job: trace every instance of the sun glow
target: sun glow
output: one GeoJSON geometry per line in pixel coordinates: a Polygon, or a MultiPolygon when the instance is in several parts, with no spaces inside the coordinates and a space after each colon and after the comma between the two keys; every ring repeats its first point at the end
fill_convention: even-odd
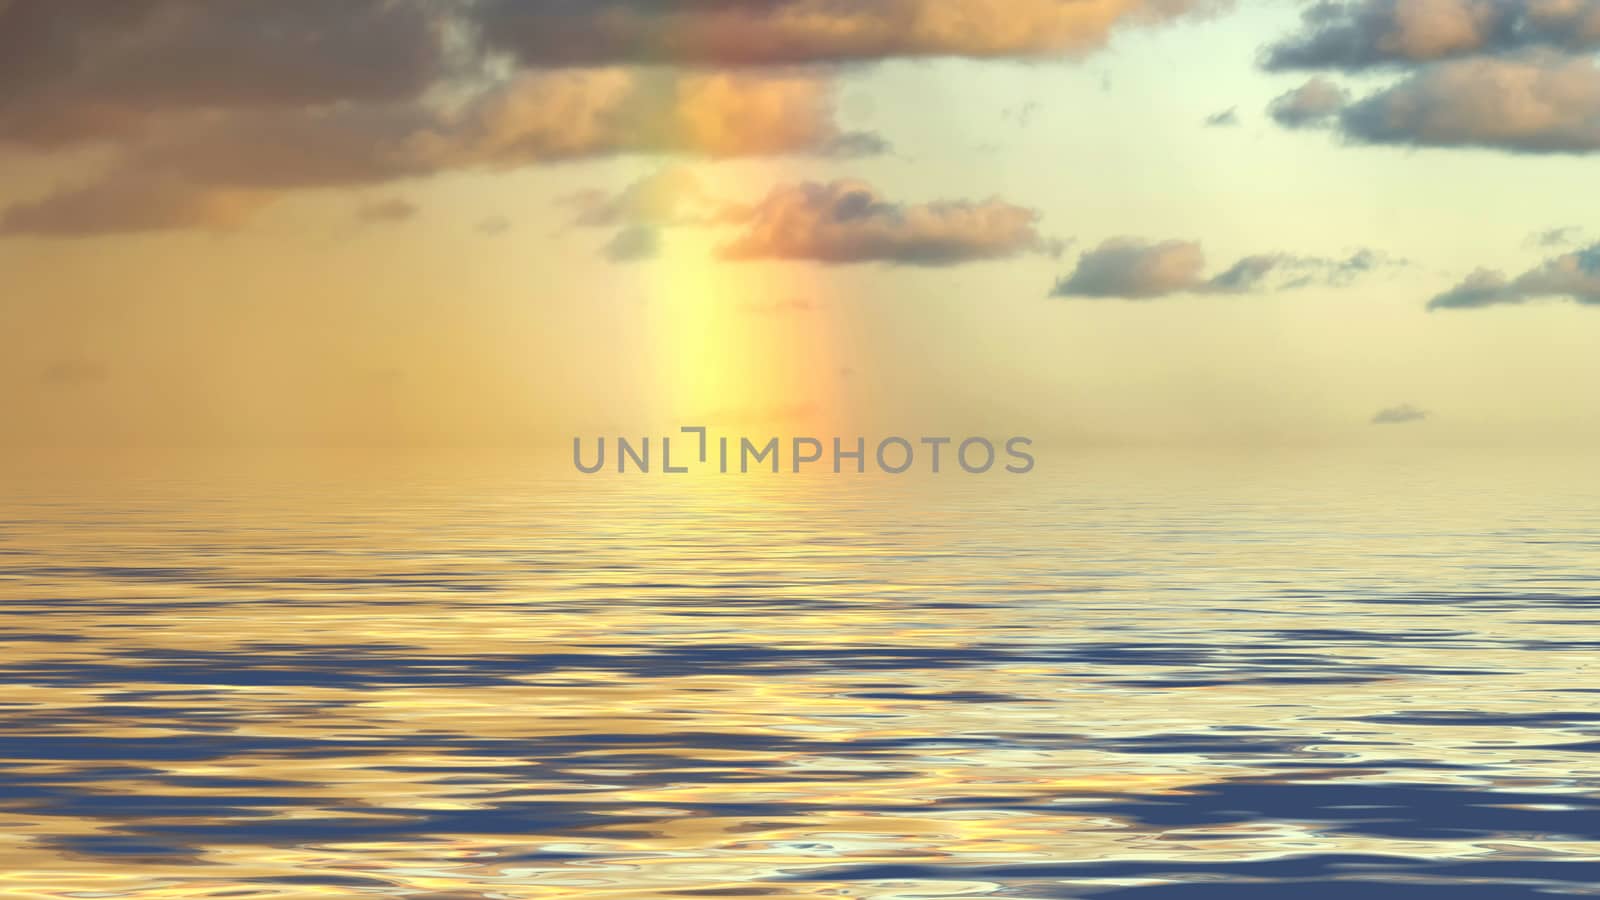
{"type": "Polygon", "coordinates": [[[847,418],[842,388],[844,376],[837,352],[837,309],[813,271],[779,263],[738,263],[716,258],[721,236],[677,232],[670,236],[652,272],[649,298],[652,335],[652,367],[658,385],[655,406],[667,427],[698,425],[728,428],[778,428],[799,433],[831,434],[847,418]]]}

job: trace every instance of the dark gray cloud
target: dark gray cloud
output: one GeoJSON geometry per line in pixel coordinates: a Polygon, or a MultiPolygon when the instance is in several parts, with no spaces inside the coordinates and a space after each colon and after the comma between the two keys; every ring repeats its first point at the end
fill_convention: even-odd
{"type": "Polygon", "coordinates": [[[1340,129],[1348,139],[1366,143],[1442,147],[1484,147],[1524,153],[1588,153],[1600,150],[1600,70],[1591,57],[1565,57],[1544,53],[1512,58],[1484,58],[1441,63],[1425,67],[1405,79],[1345,108],[1340,117],[1340,129]]]}
{"type": "Polygon", "coordinates": [[[1056,283],[1052,297],[1152,299],[1179,294],[1209,293],[1234,294],[1305,287],[1310,285],[1345,286],[1362,274],[1405,263],[1364,248],[1341,260],[1284,253],[1254,254],[1242,258],[1212,277],[1204,277],[1205,257],[1198,242],[1175,240],[1152,242],[1130,237],[1117,237],[1081,254],[1076,270],[1056,283]]]}
{"type": "Polygon", "coordinates": [[[198,188],[179,179],[155,174],[144,176],[130,172],[81,187],[57,190],[34,202],[15,206],[0,214],[0,234],[54,237],[88,237],[113,233],[201,228],[225,231],[239,226],[270,199],[266,195],[253,191],[198,188]]]}
{"type": "Polygon", "coordinates": [[[710,157],[850,154],[882,147],[878,138],[841,132],[834,121],[832,84],[809,76],[648,73],[609,70],[525,76],[494,86],[461,110],[442,111],[412,104],[274,110],[250,114],[219,114],[139,143],[96,179],[6,211],[0,231],[65,235],[175,228],[231,227],[282,192],[299,189],[362,186],[456,170],[516,168],[534,164],[621,155],[695,154],[710,157]]]}
{"type": "Polygon", "coordinates": [[[1371,420],[1371,424],[1378,425],[1396,425],[1414,423],[1426,420],[1430,415],[1427,411],[1409,404],[1403,404],[1383,409],[1376,413],[1371,420]]]}
{"type": "Polygon", "coordinates": [[[1231,127],[1239,124],[1239,120],[1236,107],[1229,108],[1207,116],[1203,123],[1209,127],[1231,127]]]}
{"type": "Polygon", "coordinates": [[[660,233],[658,228],[647,226],[629,226],[617,232],[613,238],[603,248],[603,255],[609,260],[616,263],[626,263],[637,262],[655,258],[660,252],[660,233]]]}
{"type": "Polygon", "coordinates": [[[1348,142],[1423,147],[1474,147],[1535,154],[1584,154],[1600,151],[1600,71],[1592,54],[1600,47],[1600,0],[1356,0],[1318,3],[1305,12],[1302,30],[1267,49],[1262,62],[1268,70],[1327,69],[1355,72],[1383,65],[1403,72],[1402,78],[1354,102],[1347,102],[1342,89],[1320,76],[1273,101],[1272,116],[1286,127],[1334,126],[1348,142]]]}
{"type": "Polygon", "coordinates": [[[1600,305],[1600,242],[1581,249],[1554,257],[1514,277],[1495,270],[1478,269],[1451,289],[1434,297],[1427,306],[1431,310],[1471,309],[1502,305],[1515,305],[1541,299],[1563,299],[1584,305],[1600,305]]]}
{"type": "MultiPolygon", "coordinates": [[[[212,114],[250,115],[258,112],[425,103],[430,94],[461,96],[522,67],[542,76],[671,68],[710,76],[716,68],[858,62],[910,56],[1032,57],[1085,51],[1100,46],[1114,29],[1158,24],[1214,4],[1217,0],[1012,0],[1000,16],[990,0],[698,0],[686,3],[645,0],[0,0],[0,141],[43,147],[98,140],[125,141],[212,114]]],[[[785,122],[805,119],[792,108],[774,112],[756,103],[735,113],[662,120],[660,132],[699,125],[706,140],[752,113],[761,119],[732,142],[749,146],[760,133],[786,134],[785,122]]],[[[868,133],[828,135],[831,152],[842,155],[881,152],[883,143],[868,133]]],[[[638,119],[671,98],[659,91],[620,117],[638,119]]],[[[516,114],[529,116],[524,100],[558,111],[556,100],[523,96],[516,114]]],[[[547,145],[538,159],[561,155],[547,145]]],[[[660,136],[636,144],[670,142],[660,136]]],[[[637,131],[639,121],[618,127],[637,131]]]]}
{"type": "Polygon", "coordinates": [[[1360,70],[1378,66],[1407,65],[1471,56],[1497,54],[1533,47],[1548,47],[1580,52],[1600,47],[1600,0],[1359,0],[1355,2],[1320,2],[1306,9],[1301,30],[1267,48],[1262,64],[1270,70],[1315,69],[1360,70]]]}
{"type": "Polygon", "coordinates": [[[1318,75],[1299,87],[1281,94],[1270,103],[1267,110],[1270,117],[1283,126],[1293,128],[1325,127],[1333,123],[1337,114],[1348,104],[1348,96],[1344,89],[1328,79],[1318,75]]]}
{"type": "Polygon", "coordinates": [[[734,260],[773,259],[807,260],[831,264],[879,262],[904,265],[939,266],[1010,257],[1032,252],[1053,254],[1060,245],[1041,236],[1036,228],[1038,212],[996,199],[981,201],[941,201],[913,205],[893,202],[880,197],[870,185],[858,180],[840,180],[825,184],[811,182],[779,186],[744,212],[742,232],[719,249],[721,257],[734,260]]]}
{"type": "Polygon", "coordinates": [[[989,0],[702,0],[690,3],[662,0],[482,0],[473,14],[490,46],[508,52],[525,66],[550,67],[652,64],[688,64],[727,67],[859,62],[908,57],[1031,57],[1092,50],[1103,45],[1115,29],[1150,25],[1219,6],[1211,0],[1008,0],[1002,7],[989,0]]]}
{"type": "MultiPolygon", "coordinates": [[[[466,169],[502,169],[616,155],[689,155],[713,158],[800,155],[846,158],[885,152],[888,145],[878,135],[843,130],[836,121],[833,80],[823,71],[722,72],[682,67],[505,70],[494,67],[468,26],[475,4],[456,0],[302,0],[193,2],[189,0],[0,0],[0,143],[40,151],[89,141],[111,149],[109,164],[96,178],[4,211],[5,231],[64,236],[158,229],[231,227],[285,191],[360,186],[466,169]]],[[[592,30],[605,10],[589,5],[548,2],[541,7],[592,30]]],[[[778,4],[771,13],[801,9],[778,4]]]]}
{"type": "Polygon", "coordinates": [[[446,74],[445,4],[408,0],[273,0],[212,0],[202,3],[185,0],[8,0],[0,3],[0,141],[49,146],[83,140],[127,138],[168,117],[219,111],[253,111],[351,103],[381,103],[413,99],[446,74]]]}
{"type": "Polygon", "coordinates": [[[1332,127],[1349,143],[1451,148],[1486,148],[1526,154],[1586,154],[1600,151],[1600,68],[1592,56],[1566,56],[1547,51],[1528,52],[1509,57],[1481,57],[1428,64],[1353,103],[1343,89],[1321,76],[1276,98],[1268,109],[1272,117],[1287,128],[1332,127]]]}

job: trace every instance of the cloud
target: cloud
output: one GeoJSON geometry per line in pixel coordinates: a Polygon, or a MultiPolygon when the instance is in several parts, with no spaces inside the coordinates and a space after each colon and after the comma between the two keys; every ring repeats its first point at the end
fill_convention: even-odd
{"type": "Polygon", "coordinates": [[[347,103],[383,103],[416,97],[447,73],[445,5],[411,0],[278,0],[268,3],[235,0],[195,3],[184,0],[121,0],[110,4],[85,0],[10,0],[0,3],[0,140],[49,147],[76,141],[126,138],[170,117],[219,111],[245,112],[347,103]]]}
{"type": "Polygon", "coordinates": [[[1570,246],[1579,240],[1583,229],[1578,226],[1563,226],[1537,232],[1529,236],[1528,243],[1534,246],[1548,248],[1553,247],[1570,246]]]}
{"type": "Polygon", "coordinates": [[[1219,0],[720,0],[670,4],[661,0],[213,0],[0,0],[0,144],[41,152],[87,143],[111,151],[99,177],[7,214],[11,229],[62,235],[237,224],[239,217],[289,191],[368,185],[468,169],[502,169],[620,155],[739,157],[799,155],[844,158],[884,153],[888,145],[877,134],[841,128],[833,105],[838,67],[906,57],[1034,58],[1091,51],[1120,29],[1154,25],[1212,8],[1219,0]]]}
{"type": "Polygon", "coordinates": [[[823,78],[801,74],[684,73],[619,69],[524,74],[481,97],[456,123],[421,144],[443,159],[466,164],[512,165],[629,153],[660,154],[685,153],[722,157],[798,154],[849,157],[883,152],[888,146],[874,134],[843,132],[835,122],[834,84],[823,78]]]}
{"type": "Polygon", "coordinates": [[[1083,252],[1073,273],[1057,282],[1052,297],[1152,299],[1183,293],[1238,293],[1299,288],[1315,284],[1344,287],[1361,274],[1404,263],[1369,249],[1358,250],[1347,258],[1333,259],[1280,253],[1254,254],[1242,258],[1216,275],[1206,279],[1204,255],[1198,242],[1175,240],[1153,242],[1131,237],[1119,237],[1106,240],[1094,249],[1083,252]]]}
{"type": "Polygon", "coordinates": [[[1428,310],[1478,308],[1493,305],[1525,302],[1526,298],[1512,291],[1507,278],[1502,272],[1481,268],[1473,272],[1451,289],[1432,298],[1428,305],[1428,310]]]}
{"type": "Polygon", "coordinates": [[[1298,287],[1318,282],[1337,287],[1346,286],[1362,275],[1383,269],[1410,266],[1409,261],[1388,256],[1386,253],[1362,247],[1343,259],[1330,259],[1318,257],[1287,257],[1285,268],[1299,273],[1295,279],[1287,283],[1285,287],[1298,287]]]}
{"type": "Polygon", "coordinates": [[[630,226],[619,231],[603,248],[603,255],[609,260],[616,263],[627,263],[643,261],[654,258],[660,253],[660,236],[659,229],[649,226],[630,226]]]}
{"type": "Polygon", "coordinates": [[[238,116],[221,114],[142,143],[94,181],[54,194],[43,211],[15,210],[6,218],[31,222],[45,215],[56,227],[23,229],[63,234],[96,234],[157,228],[231,225],[283,192],[299,189],[361,186],[458,170],[515,168],[540,163],[631,154],[690,154],[718,157],[800,154],[846,156],[882,151],[884,143],[872,135],[842,132],[834,123],[833,85],[810,76],[644,73],[619,69],[525,75],[491,89],[463,108],[447,112],[406,105],[297,109],[238,116]],[[49,214],[50,210],[71,210],[71,216],[49,214]],[[104,204],[108,215],[94,214],[104,204]]]}
{"type": "Polygon", "coordinates": [[[1428,305],[1429,310],[1473,309],[1499,305],[1516,305],[1539,299],[1564,299],[1583,305],[1600,305],[1600,242],[1581,249],[1554,257],[1512,278],[1499,271],[1484,269],[1476,270],[1451,289],[1432,298],[1428,305]]]}
{"type": "Polygon", "coordinates": [[[484,0],[474,14],[489,46],[508,52],[529,67],[578,67],[629,64],[682,64],[730,67],[859,62],[906,57],[1031,57],[1085,52],[1102,46],[1117,28],[1156,24],[1217,5],[1203,0],[853,0],[763,0],[668,3],[658,0],[484,0]]]}
{"type": "Polygon", "coordinates": [[[1204,124],[1209,127],[1231,127],[1239,124],[1239,120],[1236,107],[1230,107],[1205,117],[1204,124]]]}
{"type": "Polygon", "coordinates": [[[89,236],[125,232],[200,228],[225,231],[239,226],[270,199],[260,192],[198,188],[177,179],[157,175],[144,177],[130,171],[122,177],[96,182],[84,187],[59,190],[33,202],[12,207],[0,216],[0,234],[58,237],[89,236]]]}
{"type": "Polygon", "coordinates": [[[1174,240],[1153,243],[1134,238],[1122,237],[1107,240],[1094,249],[1083,252],[1073,273],[1057,283],[1052,295],[1062,297],[1150,299],[1170,294],[1200,289],[1203,285],[1204,256],[1198,243],[1174,240]]]}
{"type": "Polygon", "coordinates": [[[938,266],[1009,257],[1031,252],[1049,252],[1053,245],[1036,232],[1037,212],[996,199],[981,202],[943,201],[917,205],[894,203],[881,198],[870,185],[858,180],[840,180],[825,184],[811,182],[777,187],[748,211],[742,233],[720,248],[720,257],[733,260],[774,259],[807,260],[831,264],[878,262],[906,265],[938,266]]]}
{"type": "Polygon", "coordinates": [[[614,192],[587,190],[570,195],[561,202],[574,210],[574,227],[625,228],[618,238],[645,227],[652,232],[674,227],[736,227],[741,230],[719,248],[720,257],[733,260],[784,259],[840,264],[875,262],[933,266],[1018,255],[1025,252],[1053,252],[1058,243],[1042,239],[1035,229],[1036,212],[996,200],[982,202],[947,201],[918,205],[895,204],[881,199],[870,185],[857,180],[779,185],[757,202],[736,202],[716,194],[688,167],[669,165],[614,192]]]}
{"type": "Polygon", "coordinates": [[[749,209],[733,206],[713,194],[694,171],[685,166],[676,165],[665,167],[630,184],[618,191],[585,190],[566,196],[561,202],[574,210],[573,225],[580,227],[614,227],[625,224],[649,224],[663,226],[712,224],[749,217],[749,209]]]}
{"type": "Polygon", "coordinates": [[[1375,425],[1395,425],[1413,423],[1426,420],[1430,414],[1426,411],[1409,404],[1402,404],[1396,406],[1383,409],[1376,413],[1370,421],[1375,425]]]}
{"type": "Polygon", "coordinates": [[[1524,153],[1589,153],[1600,149],[1600,69],[1590,57],[1570,58],[1542,54],[1512,59],[1483,58],[1427,66],[1410,77],[1346,108],[1341,117],[1341,131],[1350,139],[1365,143],[1439,147],[1485,147],[1524,153]]]}
{"type": "Polygon", "coordinates": [[[1268,106],[1268,115],[1284,127],[1297,128],[1323,127],[1329,125],[1348,101],[1348,95],[1342,88],[1328,79],[1319,76],[1311,79],[1299,87],[1279,95],[1268,106]]]}
{"type": "Polygon", "coordinates": [[[1014,124],[1020,128],[1027,128],[1032,122],[1041,109],[1040,104],[1032,99],[1014,106],[1001,109],[1001,117],[1005,120],[1014,124]]]}
{"type": "MultiPolygon", "coordinates": [[[[411,104],[461,96],[508,74],[536,79],[614,69],[631,71],[694,70],[715,90],[717,70],[759,66],[775,72],[795,64],[858,63],[907,56],[1032,57],[1087,51],[1101,46],[1115,29],[1159,24],[1214,5],[1217,0],[767,0],[667,3],[660,0],[214,0],[204,3],[182,0],[0,0],[0,141],[48,148],[82,141],[131,140],[212,115],[411,104]]],[[[727,138],[724,144],[748,145],[764,133],[783,134],[792,109],[786,108],[727,138]]],[[[678,121],[714,144],[736,117],[708,120],[678,121]]],[[[839,135],[839,148],[871,149],[865,135],[839,135]]]]}
{"type": "Polygon", "coordinates": [[[418,206],[403,198],[395,197],[364,204],[356,212],[357,220],[366,223],[391,223],[404,221],[413,218],[419,210],[418,206]]]}
{"type": "Polygon", "coordinates": [[[1380,66],[1400,66],[1543,46],[1575,51],[1600,48],[1600,0],[1365,0],[1343,3],[1317,2],[1304,13],[1302,30],[1269,47],[1262,62],[1268,70],[1315,69],[1360,70],[1380,66]]]}

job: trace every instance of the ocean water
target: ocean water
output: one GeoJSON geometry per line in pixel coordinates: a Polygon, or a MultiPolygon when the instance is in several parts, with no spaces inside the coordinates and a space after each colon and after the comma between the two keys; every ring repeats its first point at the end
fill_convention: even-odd
{"type": "Polygon", "coordinates": [[[1100,455],[1047,459],[1030,476],[581,478],[514,455],[125,458],[38,454],[11,460],[0,477],[0,892],[6,898],[918,898],[1502,898],[1600,894],[1600,475],[1586,458],[1401,453],[1100,455]]]}

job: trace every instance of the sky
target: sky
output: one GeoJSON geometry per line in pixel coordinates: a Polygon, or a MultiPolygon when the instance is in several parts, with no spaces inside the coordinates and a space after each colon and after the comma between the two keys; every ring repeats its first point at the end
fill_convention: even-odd
{"type": "Polygon", "coordinates": [[[1026,434],[1050,448],[1107,445],[1600,446],[1600,230],[1586,184],[1600,145],[1600,0],[1370,0],[1320,4],[1191,0],[349,0],[342,2],[0,0],[0,446],[544,446],[587,434],[646,434],[693,424],[763,434],[1026,434]]]}

